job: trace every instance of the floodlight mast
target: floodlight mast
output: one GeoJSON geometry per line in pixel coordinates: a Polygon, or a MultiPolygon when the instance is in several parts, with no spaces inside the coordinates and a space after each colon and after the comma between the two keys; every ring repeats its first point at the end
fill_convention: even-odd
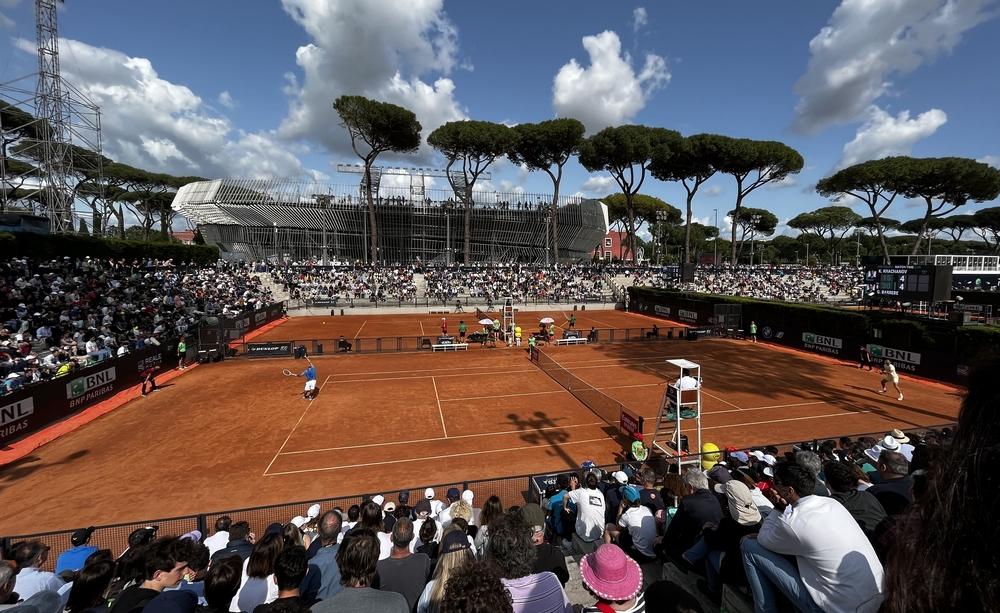
{"type": "Polygon", "coordinates": [[[72,166],[72,151],[70,144],[71,106],[63,90],[59,59],[59,44],[57,14],[57,0],[35,0],[38,70],[36,86],[36,113],[42,131],[40,164],[45,183],[42,190],[42,201],[48,211],[51,231],[58,233],[74,232],[73,205],[73,191],[69,177],[72,166]]]}

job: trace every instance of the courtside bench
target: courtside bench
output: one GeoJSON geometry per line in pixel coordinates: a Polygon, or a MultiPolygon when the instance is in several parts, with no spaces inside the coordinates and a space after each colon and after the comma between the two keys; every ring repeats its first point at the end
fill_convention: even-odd
{"type": "Polygon", "coordinates": [[[583,337],[576,337],[574,338],[566,338],[556,339],[555,342],[556,345],[570,345],[587,344],[587,338],[583,337]]]}
{"type": "Polygon", "coordinates": [[[445,344],[432,344],[432,351],[464,350],[468,350],[468,343],[449,343],[445,344]]]}

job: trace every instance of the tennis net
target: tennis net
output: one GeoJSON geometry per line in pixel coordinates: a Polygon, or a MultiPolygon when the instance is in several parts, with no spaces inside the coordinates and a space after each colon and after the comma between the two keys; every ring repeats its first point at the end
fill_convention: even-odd
{"type": "Polygon", "coordinates": [[[540,349],[535,348],[532,357],[539,368],[569,392],[599,417],[612,426],[618,427],[622,411],[627,410],[624,405],[583,381],[571,373],[540,349]]]}
{"type": "Polygon", "coordinates": [[[494,320],[488,313],[477,307],[476,309],[477,321],[481,321],[485,319],[494,320]]]}

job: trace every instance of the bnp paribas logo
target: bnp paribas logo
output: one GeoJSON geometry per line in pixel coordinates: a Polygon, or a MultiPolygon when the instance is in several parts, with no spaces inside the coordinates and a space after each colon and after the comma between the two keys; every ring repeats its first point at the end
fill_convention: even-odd
{"type": "Polygon", "coordinates": [[[74,379],[67,384],[67,399],[73,399],[78,398],[97,388],[108,385],[114,382],[116,378],[116,371],[114,366],[94,373],[74,379]]]}
{"type": "Polygon", "coordinates": [[[815,344],[816,340],[816,338],[815,334],[811,333],[804,333],[803,336],[803,342],[811,344],[815,344]]]}

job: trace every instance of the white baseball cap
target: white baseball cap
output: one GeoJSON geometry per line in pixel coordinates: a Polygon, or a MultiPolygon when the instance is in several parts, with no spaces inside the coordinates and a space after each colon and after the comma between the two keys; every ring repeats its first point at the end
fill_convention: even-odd
{"type": "Polygon", "coordinates": [[[310,520],[314,519],[320,515],[321,508],[319,504],[317,503],[310,506],[307,511],[307,516],[310,520]]]}
{"type": "Polygon", "coordinates": [[[385,500],[384,497],[380,494],[372,497],[371,501],[380,506],[384,503],[385,500]]]}
{"type": "Polygon", "coordinates": [[[433,499],[435,494],[433,488],[426,488],[424,492],[424,494],[425,498],[429,499],[433,499]]]}
{"type": "Polygon", "coordinates": [[[297,527],[300,528],[308,522],[308,518],[301,516],[297,516],[291,519],[291,523],[297,527]]]}
{"type": "Polygon", "coordinates": [[[764,462],[770,466],[774,466],[777,462],[776,458],[772,455],[769,454],[765,454],[763,460],[764,462]]]}
{"type": "Polygon", "coordinates": [[[622,471],[616,471],[612,473],[612,477],[620,484],[628,484],[628,476],[622,471]]]}
{"type": "Polygon", "coordinates": [[[464,490],[461,496],[462,500],[471,506],[473,502],[474,498],[474,493],[470,490],[464,490]]]}

